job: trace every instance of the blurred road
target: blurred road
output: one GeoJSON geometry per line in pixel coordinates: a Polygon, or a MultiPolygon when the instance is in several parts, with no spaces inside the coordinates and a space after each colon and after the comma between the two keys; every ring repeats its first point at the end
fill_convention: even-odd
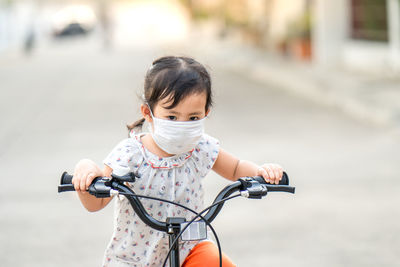
{"type": "MultiPolygon", "coordinates": [[[[209,66],[214,80],[215,105],[207,125],[207,132],[221,140],[222,147],[243,159],[253,160],[258,163],[277,162],[284,166],[297,190],[296,195],[272,194],[262,201],[238,199],[227,204],[215,223],[224,251],[240,266],[264,267],[269,266],[400,266],[399,158],[400,142],[398,137],[388,134],[386,128],[375,128],[344,116],[332,109],[325,109],[249,79],[246,73],[238,74],[224,70],[223,62],[217,63],[210,60],[205,53],[197,58],[209,66]]],[[[75,40],[49,45],[39,50],[30,59],[15,55],[0,57],[0,168],[1,172],[0,201],[0,254],[1,266],[28,267],[65,266],[100,266],[103,254],[112,230],[112,204],[99,213],[88,213],[81,206],[74,193],[57,194],[57,187],[61,173],[65,170],[72,172],[75,164],[81,158],[88,157],[100,163],[117,142],[126,136],[125,124],[136,120],[138,113],[138,96],[142,87],[144,74],[153,59],[177,51],[174,47],[161,47],[146,45],[115,47],[113,51],[104,52],[98,44],[90,40],[75,40]]],[[[206,181],[209,203],[226,182],[211,173],[206,181]]],[[[191,54],[189,49],[180,47],[179,54],[191,54]]]]}

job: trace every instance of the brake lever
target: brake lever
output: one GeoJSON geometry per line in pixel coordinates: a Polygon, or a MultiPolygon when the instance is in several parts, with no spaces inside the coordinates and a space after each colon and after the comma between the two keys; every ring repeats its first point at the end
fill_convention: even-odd
{"type": "Polygon", "coordinates": [[[113,195],[113,192],[116,191],[112,189],[111,184],[111,180],[106,178],[100,177],[96,178],[95,178],[90,186],[89,185],[88,191],[89,193],[97,198],[107,198],[113,195]]]}
{"type": "Polygon", "coordinates": [[[241,195],[244,197],[255,199],[260,199],[268,193],[268,189],[265,185],[260,183],[256,180],[253,179],[249,177],[244,177],[246,178],[240,178],[239,180],[241,183],[241,187],[240,192],[241,190],[241,195]]]}
{"type": "Polygon", "coordinates": [[[118,181],[123,182],[128,182],[133,183],[137,180],[135,179],[140,177],[136,174],[132,172],[124,173],[120,174],[120,172],[114,171],[111,175],[112,178],[118,181]]]}
{"type": "Polygon", "coordinates": [[[275,185],[266,183],[264,179],[260,180],[259,177],[254,178],[252,177],[243,177],[245,178],[240,178],[239,180],[241,184],[241,189],[240,189],[242,196],[249,198],[256,199],[260,199],[264,196],[270,191],[271,192],[280,192],[295,193],[295,187],[293,187],[286,185],[275,185]]]}
{"type": "Polygon", "coordinates": [[[284,172],[282,179],[279,183],[280,184],[273,184],[267,183],[263,177],[261,176],[249,177],[245,177],[248,178],[253,179],[257,181],[261,184],[265,184],[268,189],[268,191],[281,192],[285,192],[294,194],[295,192],[295,187],[291,186],[289,186],[289,179],[288,175],[284,172]]]}
{"type": "Polygon", "coordinates": [[[105,177],[99,177],[93,180],[93,181],[89,187],[88,190],[89,193],[97,198],[106,198],[120,194],[118,190],[113,189],[112,184],[113,181],[116,181],[118,183],[122,183],[127,182],[131,183],[135,182],[136,178],[140,176],[136,175],[132,172],[124,172],[124,170],[120,170],[118,169],[111,174],[112,179],[105,177]]]}

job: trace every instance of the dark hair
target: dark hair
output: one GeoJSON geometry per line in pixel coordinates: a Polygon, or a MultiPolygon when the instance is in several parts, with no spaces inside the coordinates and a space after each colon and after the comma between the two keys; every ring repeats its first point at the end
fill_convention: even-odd
{"type": "MultiPolygon", "coordinates": [[[[207,96],[205,109],[208,110],[212,105],[212,96],[210,75],[204,66],[192,58],[186,57],[166,56],[155,60],[145,76],[143,100],[153,110],[154,106],[162,99],[167,98],[173,103],[166,108],[174,108],[181,100],[190,95],[196,93],[201,93],[205,92],[207,96]]],[[[141,129],[145,119],[143,118],[127,126],[129,130],[137,128],[141,129]]]]}

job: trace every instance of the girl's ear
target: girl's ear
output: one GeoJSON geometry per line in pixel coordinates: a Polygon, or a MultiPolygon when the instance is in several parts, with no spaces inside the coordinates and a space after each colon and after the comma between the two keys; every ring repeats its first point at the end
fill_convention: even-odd
{"type": "Polygon", "coordinates": [[[140,108],[143,118],[145,118],[147,122],[152,122],[152,119],[150,110],[149,106],[145,104],[141,104],[141,107],[140,108]]]}
{"type": "Polygon", "coordinates": [[[209,112],[210,114],[211,109],[208,109],[205,114],[205,116],[208,116],[209,112]]]}

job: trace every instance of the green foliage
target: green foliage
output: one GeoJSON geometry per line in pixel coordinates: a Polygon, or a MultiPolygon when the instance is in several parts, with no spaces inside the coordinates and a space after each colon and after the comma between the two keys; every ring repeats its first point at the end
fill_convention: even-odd
{"type": "Polygon", "coordinates": [[[0,0],[0,6],[6,6],[4,7],[11,6],[14,1],[12,0],[0,0]]]}
{"type": "Polygon", "coordinates": [[[300,16],[289,24],[288,29],[288,38],[291,39],[301,38],[304,39],[310,39],[311,37],[312,25],[312,16],[310,11],[306,11],[300,16]]]}

